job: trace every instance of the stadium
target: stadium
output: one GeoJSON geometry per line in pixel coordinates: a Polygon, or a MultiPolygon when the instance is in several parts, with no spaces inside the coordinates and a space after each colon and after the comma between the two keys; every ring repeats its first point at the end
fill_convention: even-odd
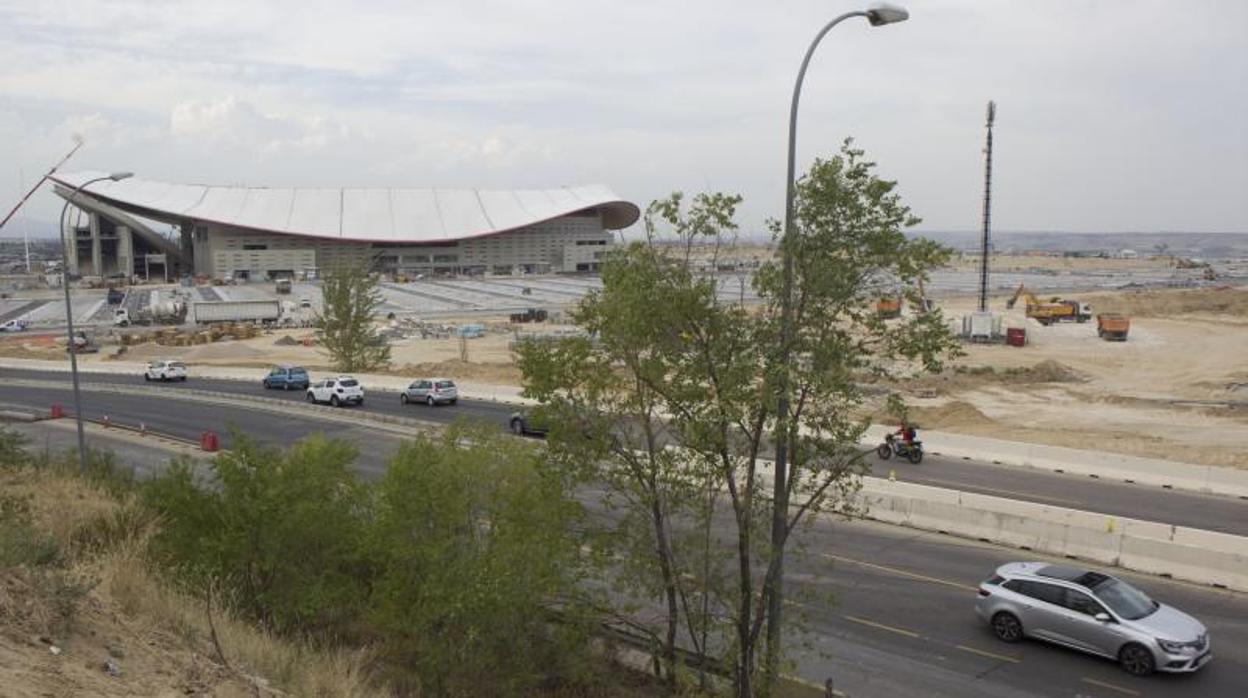
{"type": "MultiPolygon", "coordinates": [[[[613,241],[612,231],[629,227],[639,219],[639,208],[602,186],[528,190],[377,188],[295,188],[179,184],[133,178],[93,183],[75,197],[66,229],[68,273],[95,277],[202,276],[256,281],[282,277],[315,278],[320,270],[361,263],[377,271],[399,275],[503,275],[594,272],[613,241]],[[168,233],[158,232],[152,224],[171,226],[168,233]]],[[[75,188],[106,173],[85,171],[52,175],[56,193],[67,200],[75,188]]]]}

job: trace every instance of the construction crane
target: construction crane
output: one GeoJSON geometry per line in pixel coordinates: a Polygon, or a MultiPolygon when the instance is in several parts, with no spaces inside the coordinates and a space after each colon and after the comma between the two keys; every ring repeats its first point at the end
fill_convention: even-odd
{"type": "Polygon", "coordinates": [[[988,288],[990,245],[991,193],[993,138],[993,126],[995,118],[995,102],[990,100],[987,106],[986,121],[985,173],[982,219],[982,252],[980,270],[979,305],[978,309],[982,313],[988,311],[988,288]]]}

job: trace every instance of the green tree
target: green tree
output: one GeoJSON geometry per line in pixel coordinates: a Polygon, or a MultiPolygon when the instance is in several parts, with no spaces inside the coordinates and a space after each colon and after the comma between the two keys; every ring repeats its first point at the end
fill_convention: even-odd
{"type": "Polygon", "coordinates": [[[421,680],[420,692],[432,695],[519,695],[531,691],[542,678],[575,672],[587,639],[577,613],[585,568],[579,533],[582,507],[571,497],[568,478],[546,467],[539,451],[492,428],[468,428],[457,424],[438,436],[421,436],[401,448],[380,483],[371,549],[378,566],[372,605],[372,621],[385,635],[395,663],[416,667],[421,680]]]}
{"type": "Polygon", "coordinates": [[[379,290],[379,279],[362,266],[347,266],[326,273],[322,286],[323,307],[316,317],[317,341],[328,351],[336,369],[345,372],[371,371],[388,367],[391,356],[391,347],[377,330],[374,320],[384,300],[379,290]]]}
{"type": "Polygon", "coordinates": [[[645,215],[648,242],[631,244],[607,261],[602,271],[603,291],[589,295],[570,315],[587,335],[554,344],[522,344],[517,351],[528,395],[544,403],[545,420],[554,426],[547,440],[552,457],[585,480],[607,485],[609,496],[603,501],[614,514],[612,539],[620,552],[613,570],[617,595],[660,599],[665,613],[659,628],[646,627],[659,650],[658,672],[671,689],[676,686],[678,637],[681,631],[696,653],[708,654],[712,638],[713,568],[723,554],[709,545],[708,532],[717,490],[721,483],[716,470],[696,467],[683,453],[666,447],[677,441],[665,421],[665,382],[686,347],[682,329],[688,326],[688,316],[714,304],[715,283],[695,278],[690,267],[693,247],[700,237],[715,240],[732,228],[732,214],[740,197],[698,195],[686,217],[681,211],[682,197],[653,203],[645,215]],[[656,222],[674,220],[681,238],[680,255],[672,256],[655,242],[656,222]]]}
{"type": "Polygon", "coordinates": [[[347,443],[313,436],[284,451],[260,446],[244,438],[236,438],[231,450],[214,458],[209,482],[199,481],[190,462],[174,462],[167,472],[144,484],[143,501],[162,517],[162,525],[150,544],[155,559],[201,594],[217,588],[227,590],[227,602],[240,612],[282,632],[308,634],[322,638],[350,636],[364,611],[370,570],[363,543],[370,518],[368,489],[356,480],[350,468],[357,453],[347,443]]]}
{"type": "Polygon", "coordinates": [[[650,556],[667,609],[668,639],[674,618],[683,615],[691,637],[723,637],[723,642],[701,642],[701,649],[728,647],[738,695],[751,696],[773,687],[779,655],[779,637],[763,634],[772,600],[784,598],[778,576],[791,534],[817,512],[848,510],[863,467],[857,444],[867,426],[861,381],[871,375],[938,370],[956,343],[939,312],[921,313],[886,323],[873,312],[872,302],[884,290],[898,290],[914,304],[929,270],[947,261],[948,251],[928,240],[907,238],[903,230],[919,222],[901,202],[893,183],[874,176],[873,165],[848,140],[837,157],[818,161],[799,182],[794,235],[786,244],[794,260],[793,331],[782,344],[783,286],[779,261],[763,264],[752,281],[762,302],[756,307],[723,301],[717,278],[696,272],[689,252],[699,240],[716,249],[731,235],[737,196],[699,195],[687,211],[679,194],[652,204],[646,217],[649,231],[666,223],[681,240],[684,254],[664,256],[653,241],[632,245],[606,264],[602,291],[586,299],[575,318],[594,338],[520,349],[527,393],[566,417],[561,422],[615,423],[615,428],[554,431],[551,446],[569,462],[593,463],[610,453],[606,479],[635,511],[665,511],[666,524],[649,515],[648,544],[634,549],[650,556]],[[780,438],[786,441],[791,462],[786,491],[778,499],[768,488],[769,453],[780,438]],[[775,406],[785,383],[793,396],[790,421],[778,426],[775,406]],[[732,512],[727,530],[713,525],[716,495],[722,491],[732,512]],[[765,534],[771,527],[777,499],[784,501],[778,545],[765,534]],[[691,546],[673,547],[676,528],[691,533],[691,546]],[[662,430],[662,438],[651,446],[648,432],[662,430]],[[672,595],[702,602],[671,604],[672,595]]]}

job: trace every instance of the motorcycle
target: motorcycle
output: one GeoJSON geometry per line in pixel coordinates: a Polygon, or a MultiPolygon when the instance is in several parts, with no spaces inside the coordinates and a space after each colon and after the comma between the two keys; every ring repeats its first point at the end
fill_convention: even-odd
{"type": "Polygon", "coordinates": [[[885,442],[879,445],[876,450],[877,456],[883,460],[888,460],[895,454],[899,457],[907,458],[912,464],[920,464],[923,458],[922,441],[915,440],[912,444],[908,444],[891,433],[886,435],[885,442]]]}

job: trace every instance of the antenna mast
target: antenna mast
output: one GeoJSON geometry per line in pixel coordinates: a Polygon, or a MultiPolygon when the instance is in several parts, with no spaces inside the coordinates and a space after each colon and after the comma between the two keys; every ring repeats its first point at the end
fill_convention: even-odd
{"type": "Polygon", "coordinates": [[[979,312],[985,312],[989,309],[987,300],[988,288],[990,245],[991,191],[992,170],[993,126],[995,118],[995,102],[989,101],[987,106],[986,119],[985,176],[983,202],[982,225],[982,251],[980,277],[979,312]]]}

